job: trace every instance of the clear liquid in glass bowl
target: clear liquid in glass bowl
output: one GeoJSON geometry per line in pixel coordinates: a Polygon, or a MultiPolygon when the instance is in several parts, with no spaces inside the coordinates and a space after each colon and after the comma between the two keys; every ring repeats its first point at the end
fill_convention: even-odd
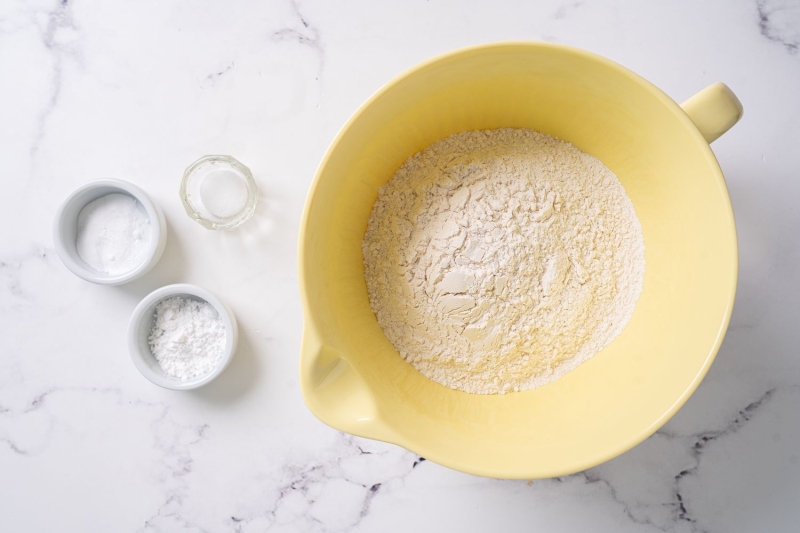
{"type": "Polygon", "coordinates": [[[232,229],[242,224],[252,216],[255,210],[257,199],[257,187],[249,168],[231,156],[223,155],[209,155],[201,158],[187,168],[183,176],[180,189],[181,199],[189,216],[208,229],[232,229]]]}

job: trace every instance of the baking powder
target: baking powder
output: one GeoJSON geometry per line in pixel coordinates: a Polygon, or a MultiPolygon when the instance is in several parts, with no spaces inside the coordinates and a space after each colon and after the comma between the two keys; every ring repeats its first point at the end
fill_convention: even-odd
{"type": "Polygon", "coordinates": [[[183,380],[210,373],[217,367],[223,355],[227,338],[225,324],[214,307],[207,302],[187,299],[177,296],[162,301],[156,306],[154,323],[149,334],[149,344],[152,352],[161,368],[170,376],[183,380]]]}

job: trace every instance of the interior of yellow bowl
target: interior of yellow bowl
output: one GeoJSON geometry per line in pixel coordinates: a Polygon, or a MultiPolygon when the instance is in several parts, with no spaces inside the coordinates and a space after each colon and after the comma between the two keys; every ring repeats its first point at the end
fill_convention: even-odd
{"type": "Polygon", "coordinates": [[[322,162],[309,197],[301,231],[300,254],[301,287],[306,323],[301,368],[303,393],[309,407],[321,420],[344,431],[398,443],[432,460],[460,470],[487,476],[518,478],[557,476],[590,467],[625,451],[655,431],[685,402],[709,368],[727,327],[735,291],[737,260],[735,228],[725,183],[710,148],[682,109],[652,85],[612,62],[576,49],[541,43],[508,43],[467,49],[432,60],[397,78],[368,101],[344,128],[322,162]],[[565,140],[601,160],[617,175],[632,201],[642,226],[646,252],[644,288],[631,320],[622,334],[599,354],[559,380],[538,389],[504,395],[473,395],[449,389],[428,379],[403,360],[384,335],[370,308],[365,284],[361,244],[377,192],[410,155],[455,132],[503,127],[531,128],[565,140]]]}

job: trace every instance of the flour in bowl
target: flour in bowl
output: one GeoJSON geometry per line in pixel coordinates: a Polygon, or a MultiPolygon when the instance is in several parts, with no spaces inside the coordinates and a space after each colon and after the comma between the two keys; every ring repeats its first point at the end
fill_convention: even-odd
{"type": "Polygon", "coordinates": [[[402,357],[427,377],[446,386],[471,393],[490,394],[525,390],[552,382],[592,357],[621,333],[631,317],[642,288],[645,265],[642,231],[632,204],[615,175],[598,160],[566,142],[526,128],[463,132],[439,141],[409,158],[379,192],[362,245],[369,300],[381,328],[402,357]]]}

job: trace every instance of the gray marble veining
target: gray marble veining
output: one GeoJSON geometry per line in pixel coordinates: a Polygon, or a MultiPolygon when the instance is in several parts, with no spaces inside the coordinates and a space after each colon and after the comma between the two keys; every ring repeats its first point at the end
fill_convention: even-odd
{"type": "Polygon", "coordinates": [[[295,42],[312,50],[316,56],[318,61],[317,74],[315,81],[320,82],[324,68],[324,50],[319,29],[315,26],[310,24],[301,12],[300,6],[297,0],[291,0],[291,7],[293,16],[299,23],[292,27],[282,28],[273,32],[271,38],[275,43],[290,42],[295,42]]]}
{"type": "Polygon", "coordinates": [[[45,22],[40,30],[41,34],[41,42],[50,55],[52,64],[51,80],[48,99],[36,120],[36,132],[30,150],[31,159],[36,156],[41,141],[45,134],[45,130],[49,117],[57,105],[61,91],[63,72],[63,63],[66,58],[75,56],[76,51],[71,44],[73,40],[71,35],[66,41],[61,38],[61,34],[78,32],[73,20],[68,0],[61,0],[53,9],[45,14],[45,22]]]}
{"type": "Polygon", "coordinates": [[[759,28],[762,36],[771,41],[781,44],[788,52],[796,54],[800,46],[800,4],[789,0],[758,0],[757,5],[759,21],[759,28]]]}

